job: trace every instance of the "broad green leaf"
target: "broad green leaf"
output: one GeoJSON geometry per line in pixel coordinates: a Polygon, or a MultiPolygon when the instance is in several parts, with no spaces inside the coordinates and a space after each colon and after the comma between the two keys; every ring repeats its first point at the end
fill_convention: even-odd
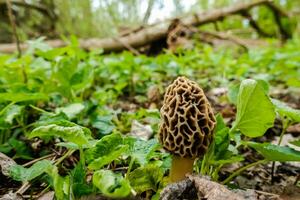
{"type": "Polygon", "coordinates": [[[96,158],[107,155],[108,154],[115,148],[120,145],[123,145],[123,137],[120,135],[122,134],[111,134],[101,138],[95,145],[96,146],[86,151],[87,160],[88,159],[90,159],[90,161],[94,160],[96,158]]]}
{"type": "Polygon", "coordinates": [[[109,170],[99,170],[94,173],[93,178],[93,184],[106,196],[112,198],[124,198],[130,195],[131,192],[131,188],[128,180],[124,179],[121,174],[116,174],[109,170]]]}
{"type": "Polygon", "coordinates": [[[19,102],[26,101],[43,100],[48,100],[48,96],[46,94],[42,93],[12,93],[6,92],[8,93],[0,93],[0,102],[7,101],[19,102]]]}
{"type": "Polygon", "coordinates": [[[129,137],[125,138],[125,144],[128,144],[129,146],[129,150],[128,155],[129,155],[142,166],[148,163],[151,158],[152,152],[153,154],[155,150],[159,148],[160,144],[158,143],[157,139],[153,139],[146,141],[139,139],[135,137],[129,137]]]}
{"type": "Polygon", "coordinates": [[[264,134],[268,128],[272,127],[276,116],[273,104],[272,103],[262,87],[257,81],[251,79],[247,79],[241,82],[238,96],[237,105],[237,115],[232,130],[238,129],[245,135],[249,137],[258,137],[264,135],[264,134]]]}
{"type": "Polygon", "coordinates": [[[162,179],[164,175],[164,172],[160,166],[150,164],[143,167],[140,167],[129,173],[128,178],[130,182],[130,184],[136,192],[141,193],[145,191],[150,190],[157,191],[159,183],[162,179]]]}
{"type": "Polygon", "coordinates": [[[89,140],[88,143],[81,146],[78,145],[74,143],[70,142],[63,142],[57,143],[54,145],[58,146],[65,147],[68,149],[70,149],[79,150],[80,148],[85,149],[89,149],[93,147],[94,147],[97,142],[97,140],[89,140]]]}
{"type": "MultiPolygon", "coordinates": [[[[240,88],[240,84],[231,84],[230,86],[229,84],[228,93],[228,98],[230,102],[236,105],[237,103],[238,96],[240,88]]],[[[255,79],[259,85],[263,88],[266,94],[269,92],[269,86],[268,82],[265,81],[261,79],[255,79]]]]}
{"type": "Polygon", "coordinates": [[[90,130],[84,127],[77,125],[69,126],[62,126],[54,124],[50,124],[52,125],[41,126],[34,129],[28,136],[30,138],[37,137],[50,136],[54,136],[63,138],[64,140],[72,142],[80,146],[87,144],[91,134],[90,130]]]}
{"type": "Polygon", "coordinates": [[[90,163],[88,167],[91,169],[99,169],[105,165],[111,163],[112,161],[117,159],[122,155],[128,152],[128,145],[124,144],[123,139],[123,137],[119,134],[113,134],[105,136],[98,141],[93,148],[89,149],[85,152],[87,159],[88,162],[90,163]]]}
{"type": "Polygon", "coordinates": [[[125,155],[130,156],[137,162],[141,165],[145,165],[151,158],[152,153],[159,147],[159,143],[156,139],[152,139],[148,141],[141,140],[137,138],[133,137],[123,137],[119,134],[110,134],[112,135],[105,136],[99,140],[94,147],[86,151],[86,156],[88,161],[90,161],[89,168],[92,169],[99,169],[105,165],[108,164],[114,160],[118,159],[121,155],[125,155]]]}
{"type": "Polygon", "coordinates": [[[282,146],[275,145],[268,143],[263,143],[263,144],[252,142],[247,142],[246,144],[251,147],[258,151],[261,154],[268,160],[271,161],[278,161],[282,162],[291,161],[300,161],[300,151],[297,151],[291,148],[282,146]]]}
{"type": "Polygon", "coordinates": [[[94,170],[102,168],[105,165],[110,163],[114,160],[118,159],[121,155],[128,151],[128,146],[126,145],[119,145],[112,151],[107,155],[102,156],[98,158],[91,162],[88,166],[88,168],[94,170]]]}
{"type": "Polygon", "coordinates": [[[84,110],[85,106],[81,103],[74,103],[64,107],[56,108],[56,113],[60,113],[61,112],[65,113],[70,120],[73,119],[84,110]]]}
{"type": "Polygon", "coordinates": [[[283,117],[287,117],[294,122],[300,122],[300,110],[294,109],[290,107],[286,104],[285,103],[275,99],[272,99],[272,102],[275,106],[276,110],[282,118],[283,117]]]}
{"type": "Polygon", "coordinates": [[[12,178],[13,179],[19,181],[29,181],[39,176],[48,170],[52,167],[52,163],[48,160],[43,160],[37,162],[30,167],[28,168],[26,168],[20,165],[14,165],[10,167],[10,175],[12,178]]]}
{"type": "Polygon", "coordinates": [[[68,121],[68,118],[66,114],[62,112],[57,114],[51,113],[43,113],[39,119],[39,120],[34,123],[36,127],[48,125],[54,124],[59,125],[69,126],[76,125],[73,123],[68,121]]]}

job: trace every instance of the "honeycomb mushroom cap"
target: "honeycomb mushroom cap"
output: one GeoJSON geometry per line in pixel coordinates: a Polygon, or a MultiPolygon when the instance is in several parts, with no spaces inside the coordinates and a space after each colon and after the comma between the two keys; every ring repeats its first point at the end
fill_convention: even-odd
{"type": "Polygon", "coordinates": [[[203,91],[195,82],[191,81],[184,77],[178,77],[167,89],[166,93],[165,93],[163,105],[160,112],[161,114],[161,121],[159,133],[159,139],[166,150],[181,157],[192,157],[190,158],[200,157],[205,154],[213,138],[213,132],[216,122],[212,109],[203,91]]]}

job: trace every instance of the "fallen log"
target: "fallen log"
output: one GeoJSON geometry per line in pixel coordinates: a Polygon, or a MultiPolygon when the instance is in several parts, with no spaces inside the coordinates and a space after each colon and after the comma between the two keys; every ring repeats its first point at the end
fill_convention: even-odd
{"type": "MultiPolygon", "coordinates": [[[[168,29],[170,25],[174,19],[172,19],[144,27],[142,27],[127,34],[119,37],[106,38],[102,39],[95,38],[89,39],[80,39],[79,42],[80,47],[84,49],[89,50],[97,48],[102,48],[106,52],[115,52],[120,51],[125,49],[134,50],[131,48],[138,48],[162,39],[167,37],[168,29]]],[[[239,14],[241,15],[247,11],[254,7],[259,6],[265,5],[271,9],[275,16],[288,17],[288,15],[274,4],[271,0],[259,0],[247,3],[243,3],[228,7],[224,8],[216,9],[206,12],[202,13],[197,13],[179,18],[185,25],[192,26],[197,26],[222,20],[226,17],[232,15],[239,14]]],[[[15,44],[8,43],[10,44],[0,44],[0,52],[5,53],[11,53],[17,50],[15,44]]],[[[68,42],[60,40],[49,40],[45,41],[49,46],[54,47],[60,47],[68,45],[68,42]]],[[[27,49],[29,45],[27,43],[23,43],[19,45],[22,51],[27,49]]],[[[281,30],[281,34],[285,34],[287,33],[281,30]]],[[[282,24],[278,24],[279,27],[282,24]]],[[[284,38],[289,37],[285,36],[284,38]]]]}

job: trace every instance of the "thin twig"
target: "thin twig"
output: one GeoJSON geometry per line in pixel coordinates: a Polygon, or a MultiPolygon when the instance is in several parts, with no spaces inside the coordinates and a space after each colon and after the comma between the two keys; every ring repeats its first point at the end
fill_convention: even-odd
{"type": "Polygon", "coordinates": [[[222,184],[227,184],[229,182],[235,177],[239,175],[240,175],[241,172],[256,165],[261,164],[267,162],[267,160],[259,160],[255,162],[240,168],[241,169],[239,169],[231,174],[230,176],[223,181],[222,180],[222,184]]]}
{"type": "Polygon", "coordinates": [[[33,160],[26,163],[21,166],[25,167],[29,166],[39,161],[53,157],[57,154],[53,153],[48,155],[47,155],[33,160]]]}
{"type": "Polygon", "coordinates": [[[21,51],[19,38],[17,33],[15,20],[14,16],[12,12],[12,6],[10,0],[6,0],[6,3],[8,11],[8,15],[12,29],[14,37],[14,41],[15,40],[18,52],[18,57],[20,58],[22,54],[22,51],[21,51]]]}
{"type": "Polygon", "coordinates": [[[253,190],[257,193],[262,194],[266,196],[270,196],[279,197],[280,195],[272,193],[262,191],[258,190],[253,190]]]}
{"type": "Polygon", "coordinates": [[[50,185],[47,186],[47,187],[43,189],[40,193],[36,195],[37,197],[38,198],[45,194],[47,191],[48,193],[49,188],[50,190],[50,185]]]}
{"type": "Polygon", "coordinates": [[[22,195],[26,190],[30,188],[31,184],[27,181],[25,182],[24,182],[22,186],[16,191],[16,194],[18,194],[22,195]]]}

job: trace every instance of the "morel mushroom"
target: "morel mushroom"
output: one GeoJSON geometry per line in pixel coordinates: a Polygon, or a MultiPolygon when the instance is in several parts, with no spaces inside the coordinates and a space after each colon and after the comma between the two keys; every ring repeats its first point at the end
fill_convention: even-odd
{"type": "Polygon", "coordinates": [[[159,139],[165,149],[173,154],[172,166],[170,174],[170,178],[172,182],[178,181],[184,179],[186,173],[192,173],[194,160],[199,157],[203,156],[207,150],[213,138],[213,132],[216,122],[212,109],[203,91],[195,82],[191,81],[184,77],[179,77],[168,87],[164,97],[163,105],[160,112],[161,114],[161,121],[159,135],[159,139]]]}

